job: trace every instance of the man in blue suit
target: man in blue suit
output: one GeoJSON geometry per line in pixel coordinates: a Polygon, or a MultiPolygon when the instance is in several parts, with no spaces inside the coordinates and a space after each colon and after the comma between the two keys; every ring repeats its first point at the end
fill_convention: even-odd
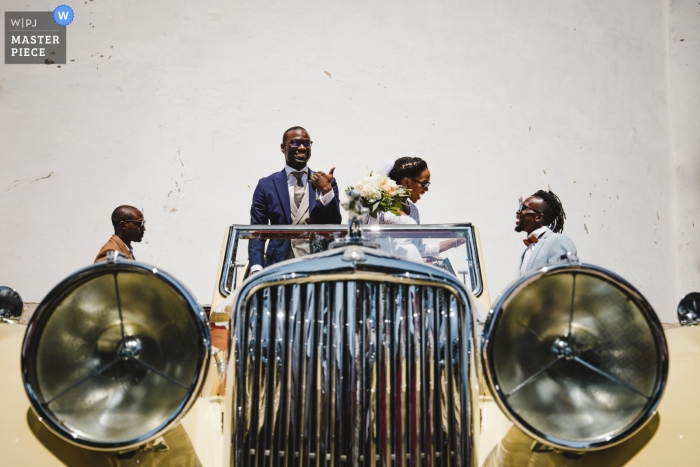
{"type": "Polygon", "coordinates": [[[566,260],[568,254],[577,255],[576,247],[570,238],[561,234],[564,226],[565,214],[561,202],[557,196],[550,191],[539,190],[534,194],[522,201],[516,214],[516,221],[515,232],[525,231],[528,235],[524,241],[526,249],[521,257],[517,276],[522,276],[528,271],[538,269],[548,265],[566,260]]]}
{"type": "MultiPolygon", "coordinates": [[[[262,225],[341,224],[341,218],[337,183],[333,177],[334,167],[328,173],[311,171],[307,165],[311,152],[312,142],[308,133],[304,128],[297,126],[284,131],[281,150],[285,157],[286,165],[284,169],[260,180],[254,192],[251,208],[251,225],[262,225]]],[[[309,254],[309,242],[282,240],[270,240],[264,257],[264,240],[250,240],[248,248],[250,271],[254,273],[265,267],[284,260],[309,254]]]]}

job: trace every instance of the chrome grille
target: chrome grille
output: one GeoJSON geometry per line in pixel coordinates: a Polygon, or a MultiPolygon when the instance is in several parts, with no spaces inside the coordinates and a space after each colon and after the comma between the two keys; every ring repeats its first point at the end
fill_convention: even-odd
{"type": "Polygon", "coordinates": [[[379,282],[360,280],[330,280],[322,282],[267,284],[238,300],[233,332],[233,431],[232,458],[235,466],[328,466],[351,465],[392,466],[468,466],[470,457],[468,388],[469,339],[459,337],[471,335],[464,305],[451,288],[417,281],[379,282]]]}

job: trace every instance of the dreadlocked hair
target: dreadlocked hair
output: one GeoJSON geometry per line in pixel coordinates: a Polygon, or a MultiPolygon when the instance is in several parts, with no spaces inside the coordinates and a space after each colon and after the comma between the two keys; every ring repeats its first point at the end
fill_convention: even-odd
{"type": "Polygon", "coordinates": [[[417,178],[423,171],[427,169],[427,164],[423,159],[416,157],[401,157],[395,161],[394,165],[388,175],[390,178],[398,184],[404,177],[411,178],[417,178]]]}
{"type": "Polygon", "coordinates": [[[552,231],[556,233],[561,233],[564,229],[564,223],[566,216],[561,201],[553,192],[549,191],[539,190],[531,196],[539,198],[543,201],[542,207],[544,218],[544,223],[549,226],[552,231]]]}

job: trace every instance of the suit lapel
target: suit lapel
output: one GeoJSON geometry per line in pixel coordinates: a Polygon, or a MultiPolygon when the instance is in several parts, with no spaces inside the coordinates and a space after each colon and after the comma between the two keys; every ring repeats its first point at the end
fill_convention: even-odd
{"type": "Polygon", "coordinates": [[[310,213],[314,209],[316,202],[316,190],[310,180],[312,175],[315,173],[309,167],[308,172],[308,177],[307,184],[308,192],[307,190],[308,196],[308,207],[310,213]]]}
{"type": "Polygon", "coordinates": [[[290,202],[287,181],[286,171],[284,169],[280,172],[276,173],[273,177],[273,182],[277,193],[280,206],[285,218],[286,224],[291,224],[290,202]]]}
{"type": "Polygon", "coordinates": [[[536,259],[542,248],[544,243],[548,236],[552,233],[551,230],[546,230],[539,239],[534,248],[527,265],[528,270],[531,269],[536,259]]]}

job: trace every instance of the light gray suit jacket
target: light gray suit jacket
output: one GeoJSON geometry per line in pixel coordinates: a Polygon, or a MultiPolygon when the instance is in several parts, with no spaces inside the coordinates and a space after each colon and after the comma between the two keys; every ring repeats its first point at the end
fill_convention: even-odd
{"type": "Polygon", "coordinates": [[[549,264],[558,263],[566,260],[566,255],[568,251],[576,256],[577,251],[573,241],[568,237],[562,234],[555,233],[548,229],[539,239],[535,246],[527,264],[526,271],[529,271],[541,268],[549,264]]]}

